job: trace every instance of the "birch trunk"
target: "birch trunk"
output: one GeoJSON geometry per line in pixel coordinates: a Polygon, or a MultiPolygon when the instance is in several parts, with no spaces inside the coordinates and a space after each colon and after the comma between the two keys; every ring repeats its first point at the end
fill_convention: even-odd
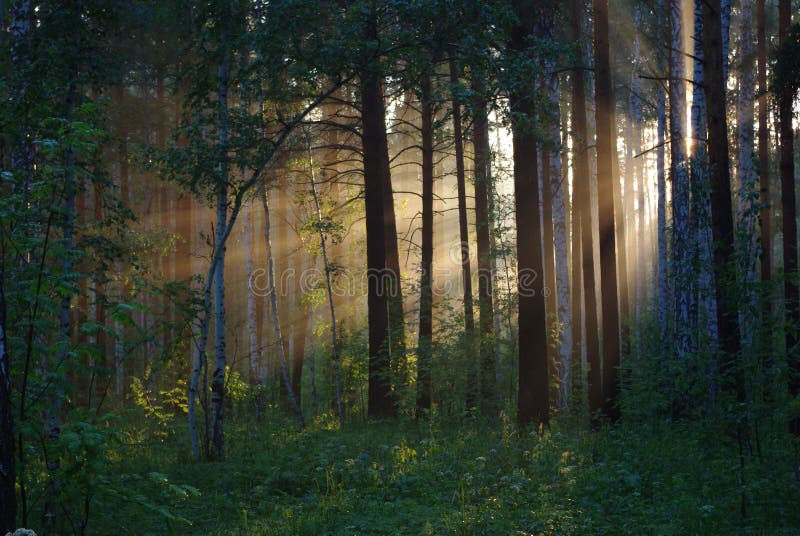
{"type": "MultiPolygon", "coordinates": [[[[334,375],[335,401],[340,428],[344,428],[344,413],[342,404],[339,355],[338,334],[332,282],[332,267],[329,261],[326,236],[322,226],[323,216],[317,191],[309,139],[310,178],[312,194],[318,223],[318,235],[324,268],[326,287],[331,323],[332,362],[334,375]]],[[[314,386],[314,405],[316,408],[316,390],[314,386]]]]}
{"type": "MultiPolygon", "coordinates": [[[[249,383],[255,392],[261,385],[260,370],[260,351],[258,337],[258,325],[256,295],[259,289],[253,288],[253,279],[255,271],[253,229],[254,221],[254,207],[251,199],[248,205],[244,221],[245,272],[248,276],[247,301],[247,313],[248,349],[249,361],[249,383]]],[[[260,405],[257,400],[257,394],[255,407],[257,414],[260,410],[260,405]]]]}
{"type": "Polygon", "coordinates": [[[267,294],[272,314],[272,318],[281,375],[291,406],[297,418],[299,428],[304,428],[305,424],[301,408],[293,390],[287,364],[284,341],[282,336],[276,292],[272,246],[270,236],[270,218],[268,194],[265,187],[264,186],[261,197],[264,214],[264,237],[267,274],[267,294]]]}
{"type": "Polygon", "coordinates": [[[690,328],[690,304],[693,280],[690,259],[690,207],[691,185],[686,163],[685,93],[684,70],[682,10],[684,0],[669,0],[670,36],[671,34],[669,95],[671,175],[673,187],[672,191],[673,233],[672,240],[675,292],[674,326],[675,330],[675,352],[679,358],[684,358],[693,349],[692,336],[690,328]]]}
{"type": "MultiPolygon", "coordinates": [[[[214,459],[222,459],[224,454],[224,436],[223,432],[224,412],[224,396],[226,365],[226,339],[225,290],[224,275],[226,247],[224,243],[228,222],[228,177],[229,169],[226,152],[229,134],[228,115],[228,90],[230,71],[230,61],[228,25],[227,21],[223,20],[220,41],[220,61],[218,69],[218,102],[219,124],[218,141],[221,157],[216,195],[216,228],[215,243],[218,244],[219,260],[214,273],[214,365],[211,384],[211,420],[212,434],[210,455],[214,459]]],[[[230,6],[225,2],[222,17],[229,16],[230,6]]]]}
{"type": "Polygon", "coordinates": [[[551,119],[550,136],[553,144],[549,154],[550,168],[549,187],[552,191],[553,225],[555,256],[555,270],[558,308],[557,312],[560,331],[558,357],[560,366],[558,398],[559,407],[568,409],[571,395],[573,353],[572,314],[570,299],[567,220],[566,211],[566,195],[567,183],[563,178],[561,162],[561,154],[562,148],[560,136],[561,118],[558,104],[559,92],[559,81],[558,74],[554,73],[550,77],[549,90],[551,104],[557,115],[551,119]]]}
{"type": "Polygon", "coordinates": [[[754,159],[754,108],[755,88],[754,69],[755,63],[752,27],[752,0],[740,0],[739,52],[740,62],[739,77],[739,92],[737,105],[738,149],[738,167],[737,171],[739,186],[738,223],[741,240],[741,276],[746,298],[740,319],[743,346],[748,349],[752,343],[756,295],[754,286],[756,281],[757,262],[756,217],[754,202],[757,197],[757,178],[754,159]]]}

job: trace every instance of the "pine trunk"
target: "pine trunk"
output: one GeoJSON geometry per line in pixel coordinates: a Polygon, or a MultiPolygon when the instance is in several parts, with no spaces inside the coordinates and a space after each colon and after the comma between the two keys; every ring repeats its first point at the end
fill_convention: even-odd
{"type": "MultiPolygon", "coordinates": [[[[365,189],[364,194],[366,222],[369,342],[368,392],[368,415],[373,418],[385,418],[395,414],[391,390],[389,345],[388,300],[387,294],[398,275],[387,268],[387,252],[385,228],[389,216],[385,213],[384,188],[388,181],[388,146],[386,134],[384,102],[381,85],[382,78],[377,64],[365,67],[360,74],[361,83],[362,139],[365,189]]],[[[374,3],[364,27],[364,38],[377,40],[377,25],[374,3]]]]}
{"type": "MultiPolygon", "coordinates": [[[[546,317],[542,282],[538,280],[543,272],[542,231],[540,222],[538,161],[535,136],[531,126],[536,110],[530,95],[513,88],[509,95],[509,106],[517,118],[512,123],[515,210],[517,228],[526,230],[517,234],[519,354],[518,414],[517,419],[521,427],[533,423],[536,428],[547,426],[549,422],[549,404],[546,317]]],[[[514,3],[515,11],[521,22],[512,29],[510,46],[517,54],[524,54],[529,45],[528,36],[532,33],[535,14],[534,2],[521,0],[514,3]]]]}
{"type": "MultiPolygon", "coordinates": [[[[798,338],[797,331],[800,318],[800,305],[798,301],[797,268],[797,238],[793,132],[793,91],[788,88],[781,88],[777,94],[779,117],[779,142],[780,152],[779,167],[781,182],[781,187],[783,230],[783,251],[784,291],[786,322],[786,346],[789,377],[790,394],[796,398],[800,392],[800,363],[797,346],[798,338]]],[[[786,43],[791,20],[791,0],[779,0],[779,40],[781,45],[786,43]]],[[[800,419],[796,418],[792,420],[791,427],[793,433],[800,434],[800,419]]]]}
{"type": "Polygon", "coordinates": [[[434,179],[433,158],[433,109],[430,71],[426,71],[422,76],[421,85],[421,123],[422,145],[422,233],[420,279],[420,299],[418,341],[418,370],[416,406],[419,412],[429,409],[431,405],[431,375],[432,311],[433,300],[432,291],[433,223],[433,183],[434,179]]]}
{"type": "MultiPolygon", "coordinates": [[[[596,413],[602,411],[602,383],[597,305],[593,235],[594,231],[591,202],[591,176],[588,147],[589,137],[587,124],[586,97],[583,68],[579,67],[573,73],[572,102],[572,123],[575,137],[573,141],[574,161],[574,178],[575,206],[580,224],[579,232],[581,240],[580,253],[576,258],[581,259],[583,286],[585,325],[585,349],[588,368],[588,394],[589,408],[593,423],[596,413]]],[[[584,60],[582,49],[582,10],[581,0],[572,0],[572,21],[573,37],[577,46],[576,57],[584,60]]]]}
{"type": "Polygon", "coordinates": [[[609,60],[608,0],[594,0],[593,5],[595,49],[595,99],[596,107],[598,187],[598,213],[600,234],[603,361],[602,384],[604,414],[614,423],[619,419],[619,397],[620,329],[618,299],[614,210],[614,176],[613,163],[616,150],[616,130],[614,116],[614,99],[609,60]]]}
{"type": "Polygon", "coordinates": [[[736,367],[740,346],[738,317],[729,275],[734,271],[734,232],[730,182],[726,111],[726,96],[723,69],[723,54],[720,0],[708,0],[703,7],[704,79],[708,133],[708,160],[711,179],[711,198],[712,228],[715,248],[714,263],[717,271],[716,276],[717,320],[722,353],[720,367],[724,382],[736,395],[738,402],[744,402],[744,384],[742,372],[736,367]]]}
{"type": "Polygon", "coordinates": [[[493,253],[490,229],[492,216],[490,211],[491,171],[491,152],[489,140],[488,114],[487,105],[483,95],[485,88],[482,80],[478,74],[473,81],[473,89],[478,98],[474,105],[473,134],[473,141],[475,157],[474,171],[476,244],[477,252],[479,315],[480,385],[481,401],[489,412],[496,406],[497,398],[495,358],[493,344],[494,335],[493,274],[492,264],[493,260],[493,253]]]}

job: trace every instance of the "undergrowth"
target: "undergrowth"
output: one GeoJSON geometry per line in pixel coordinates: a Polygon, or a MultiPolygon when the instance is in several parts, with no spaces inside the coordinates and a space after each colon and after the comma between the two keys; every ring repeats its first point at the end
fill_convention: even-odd
{"type": "Polygon", "coordinates": [[[544,435],[520,434],[505,416],[492,423],[445,420],[434,415],[426,420],[347,425],[343,431],[336,430],[332,419],[319,418],[301,433],[277,415],[259,420],[232,422],[226,435],[227,461],[196,463],[188,458],[189,446],[180,442],[185,433],[179,429],[171,439],[156,438],[134,441],[115,453],[114,471],[128,477],[126,497],[95,496],[90,534],[215,534],[219,535],[338,534],[547,534],[797,534],[800,529],[800,484],[794,473],[797,458],[786,435],[761,446],[760,456],[748,456],[742,483],[736,446],[699,422],[642,422],[590,432],[569,417],[558,419],[544,435]],[[157,503],[165,485],[171,490],[167,505],[157,512],[147,505],[157,503]],[[740,510],[743,492],[746,511],[740,510]]]}

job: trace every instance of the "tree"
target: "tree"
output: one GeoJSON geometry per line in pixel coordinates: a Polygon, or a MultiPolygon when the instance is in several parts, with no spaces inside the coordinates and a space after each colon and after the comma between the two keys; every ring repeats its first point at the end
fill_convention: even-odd
{"type": "Polygon", "coordinates": [[[545,299],[542,290],[543,285],[536,280],[543,275],[543,258],[539,201],[539,186],[537,140],[533,126],[536,115],[534,96],[535,88],[522,82],[526,77],[536,79],[532,74],[530,36],[535,31],[534,23],[538,9],[534,2],[527,0],[518,0],[512,3],[517,20],[511,30],[509,47],[517,68],[526,69],[527,73],[521,72],[509,90],[509,106],[512,118],[515,211],[517,228],[526,230],[517,234],[519,351],[518,423],[523,426],[533,423],[536,427],[547,426],[549,422],[549,401],[545,299]]]}
{"type": "Polygon", "coordinates": [[[754,114],[755,82],[754,78],[755,56],[752,28],[752,0],[742,0],[740,7],[739,50],[740,57],[739,74],[739,92],[737,106],[738,150],[737,172],[739,201],[737,219],[739,234],[742,238],[739,242],[741,262],[740,264],[741,280],[744,287],[744,300],[740,326],[745,348],[751,348],[755,334],[752,328],[755,324],[753,317],[757,298],[754,286],[757,280],[757,249],[756,221],[757,177],[755,165],[754,134],[754,114]]]}
{"type": "MultiPolygon", "coordinates": [[[[786,349],[790,375],[790,394],[795,397],[800,393],[800,362],[797,347],[798,338],[797,331],[800,320],[800,309],[797,279],[797,238],[793,130],[792,124],[794,92],[790,84],[783,84],[778,87],[777,102],[778,106],[779,164],[781,187],[782,211],[784,292],[786,323],[786,349]]],[[[778,6],[778,26],[779,42],[782,47],[787,47],[790,42],[788,38],[791,24],[791,0],[780,0],[778,6]]],[[[794,418],[791,423],[792,432],[800,435],[800,419],[794,418]]]]}
{"type": "MultiPolygon", "coordinates": [[[[593,226],[591,206],[590,175],[588,148],[589,142],[586,113],[586,99],[583,67],[579,64],[573,72],[572,97],[572,123],[575,136],[573,140],[575,198],[573,210],[577,210],[580,225],[581,249],[578,259],[582,259],[583,291],[584,301],[586,352],[588,367],[589,409],[594,423],[594,417],[602,408],[603,398],[595,278],[595,272],[593,248],[593,226]]],[[[579,61],[583,61],[582,36],[581,0],[572,0],[571,8],[572,18],[572,35],[577,48],[575,57],[579,61]]]]}
{"type": "Polygon", "coordinates": [[[4,240],[0,254],[0,319],[0,487],[0,532],[12,532],[16,526],[16,470],[13,409],[11,399],[11,365],[6,331],[7,325],[5,284],[6,278],[5,262],[6,254],[4,240]]]}
{"type": "Polygon", "coordinates": [[[555,284],[557,295],[557,318],[560,334],[558,352],[560,385],[558,392],[559,405],[563,408],[568,408],[575,371],[572,365],[577,361],[574,357],[573,336],[572,328],[574,316],[581,313],[571,308],[570,296],[566,199],[567,184],[562,174],[561,157],[562,146],[560,133],[561,121],[558,98],[559,94],[559,76],[551,64],[550,68],[548,88],[551,110],[549,121],[549,153],[544,157],[550,160],[550,177],[544,177],[544,189],[552,192],[555,262],[555,284]]]}
{"type": "Polygon", "coordinates": [[[484,94],[486,90],[481,72],[473,75],[472,89],[476,97],[473,106],[473,131],[472,138],[475,156],[474,171],[475,218],[478,279],[479,321],[479,344],[481,373],[480,382],[481,401],[491,410],[496,402],[494,349],[492,344],[494,311],[492,288],[493,284],[492,260],[493,256],[490,235],[490,212],[489,207],[492,176],[491,171],[491,152],[489,140],[488,112],[486,98],[484,94]]]}
{"type": "MultiPolygon", "coordinates": [[[[454,146],[456,163],[456,173],[458,204],[459,232],[462,274],[464,314],[465,333],[467,340],[471,341],[474,335],[474,312],[471,265],[466,198],[466,178],[464,162],[464,144],[462,124],[462,113],[459,93],[462,89],[456,58],[451,52],[448,61],[451,89],[453,93],[452,104],[452,115],[454,146]]],[[[470,384],[467,388],[473,392],[477,386],[470,384]]],[[[475,369],[470,362],[471,371],[475,369]]]]}
{"type": "Polygon", "coordinates": [[[692,342],[690,326],[690,304],[692,293],[692,280],[690,266],[689,228],[691,185],[686,159],[685,97],[682,14],[683,10],[683,0],[669,0],[670,41],[669,72],[670,173],[673,185],[672,192],[673,222],[672,243],[675,289],[674,321],[675,327],[675,351],[679,357],[684,358],[692,349],[692,342]]]}
{"type": "Polygon", "coordinates": [[[719,329],[721,356],[721,371],[724,375],[728,389],[734,393],[738,401],[742,402],[745,396],[743,374],[737,364],[740,346],[740,333],[736,305],[733,297],[731,272],[736,268],[732,265],[734,257],[734,232],[731,194],[726,112],[726,96],[724,80],[721,11],[720,0],[704,2],[703,15],[704,73],[707,123],[708,127],[708,161],[711,178],[711,198],[712,228],[715,247],[714,262],[717,270],[716,277],[717,320],[719,329]]]}
{"type": "Polygon", "coordinates": [[[595,95],[597,128],[598,202],[601,254],[601,281],[603,348],[603,412],[613,422],[617,421],[620,415],[618,406],[620,385],[618,368],[620,363],[620,333],[617,279],[614,209],[614,177],[613,161],[616,150],[616,130],[614,116],[614,99],[609,59],[608,12],[608,0],[593,0],[595,52],[595,95]]]}
{"type": "MultiPolygon", "coordinates": [[[[770,137],[768,121],[767,52],[765,0],[757,0],[756,5],[758,80],[758,162],[761,211],[760,216],[760,223],[761,261],[760,265],[762,282],[770,279],[772,268],[772,260],[770,194],[770,165],[769,152],[770,137]]],[[[770,309],[771,300],[767,299],[767,314],[770,309]]]]}
{"type": "MultiPolygon", "coordinates": [[[[397,286],[399,275],[387,263],[387,234],[384,230],[388,225],[388,219],[385,187],[390,184],[385,119],[385,109],[381,85],[381,72],[379,62],[372,60],[360,70],[360,91],[361,97],[363,162],[364,168],[364,199],[366,214],[367,245],[369,342],[369,390],[368,413],[373,418],[391,417],[394,413],[394,403],[391,392],[389,338],[389,295],[397,286]]],[[[363,38],[371,42],[377,39],[376,5],[371,1],[363,23],[363,38]]]]}
{"type": "Polygon", "coordinates": [[[430,68],[426,68],[422,75],[420,84],[422,149],[422,237],[420,279],[420,297],[418,343],[418,365],[417,410],[421,411],[431,408],[431,369],[433,326],[432,264],[433,260],[433,218],[434,146],[433,142],[434,116],[434,108],[430,68]]]}

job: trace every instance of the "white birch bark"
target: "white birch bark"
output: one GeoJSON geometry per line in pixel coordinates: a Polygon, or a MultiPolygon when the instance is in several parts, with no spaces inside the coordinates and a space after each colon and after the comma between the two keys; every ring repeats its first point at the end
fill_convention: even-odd
{"type": "Polygon", "coordinates": [[[549,92],[550,101],[555,114],[550,123],[550,136],[553,146],[549,154],[551,175],[549,179],[552,196],[553,226],[555,253],[555,268],[557,299],[557,317],[561,328],[558,351],[560,382],[558,393],[558,403],[561,408],[568,408],[571,393],[572,377],[571,365],[573,348],[570,291],[569,282],[568,239],[566,225],[567,219],[565,193],[568,184],[562,181],[560,130],[561,123],[559,105],[559,81],[557,72],[550,75],[549,92]]]}
{"type": "Polygon", "coordinates": [[[717,339],[716,318],[716,298],[714,293],[713,242],[711,223],[711,208],[705,139],[707,138],[705,93],[703,87],[703,33],[702,0],[695,0],[694,11],[694,37],[693,92],[691,113],[692,133],[692,166],[693,186],[692,223],[697,261],[699,269],[696,299],[698,326],[706,336],[708,343],[712,344],[717,339]]]}
{"type": "Polygon", "coordinates": [[[670,30],[671,34],[669,96],[671,167],[672,190],[673,228],[672,242],[675,289],[675,352],[680,357],[685,356],[692,349],[692,340],[690,326],[690,308],[692,277],[690,262],[690,225],[690,201],[691,185],[686,163],[685,95],[682,16],[683,0],[669,0],[670,30]]]}
{"type": "Polygon", "coordinates": [[[289,375],[277,304],[274,270],[273,254],[270,235],[270,219],[268,195],[264,187],[261,198],[264,211],[264,237],[266,249],[267,284],[268,282],[267,294],[272,315],[273,325],[276,341],[276,348],[279,359],[281,375],[285,385],[289,399],[301,429],[305,426],[303,415],[298,400],[294,393],[289,375]]]}
{"type": "MultiPolygon", "coordinates": [[[[252,199],[248,204],[244,220],[244,226],[245,272],[248,276],[247,301],[246,305],[247,311],[247,324],[250,386],[261,386],[260,367],[259,363],[260,357],[256,308],[256,295],[257,289],[253,288],[252,283],[255,270],[253,248],[254,250],[253,230],[254,208],[252,199]]],[[[259,404],[255,404],[257,411],[259,404]]]]}
{"type": "MultiPolygon", "coordinates": [[[[331,325],[332,359],[334,377],[335,399],[340,427],[344,428],[344,416],[342,404],[338,345],[337,326],[333,294],[331,274],[332,268],[328,258],[326,236],[322,226],[323,216],[316,187],[315,176],[311,154],[311,140],[309,139],[310,180],[312,193],[318,224],[318,234],[325,276],[327,297],[329,306],[331,325]]],[[[317,394],[313,393],[315,400],[317,394]]]]}
{"type": "Polygon", "coordinates": [[[754,203],[759,194],[755,164],[754,146],[755,50],[752,28],[753,15],[752,0],[741,0],[740,5],[739,32],[739,56],[741,60],[738,79],[739,83],[739,92],[737,106],[738,148],[739,153],[737,171],[739,191],[739,202],[737,211],[741,253],[741,274],[746,295],[745,307],[740,315],[740,327],[744,348],[748,348],[752,342],[756,296],[754,286],[757,276],[757,263],[756,208],[754,203]]]}

